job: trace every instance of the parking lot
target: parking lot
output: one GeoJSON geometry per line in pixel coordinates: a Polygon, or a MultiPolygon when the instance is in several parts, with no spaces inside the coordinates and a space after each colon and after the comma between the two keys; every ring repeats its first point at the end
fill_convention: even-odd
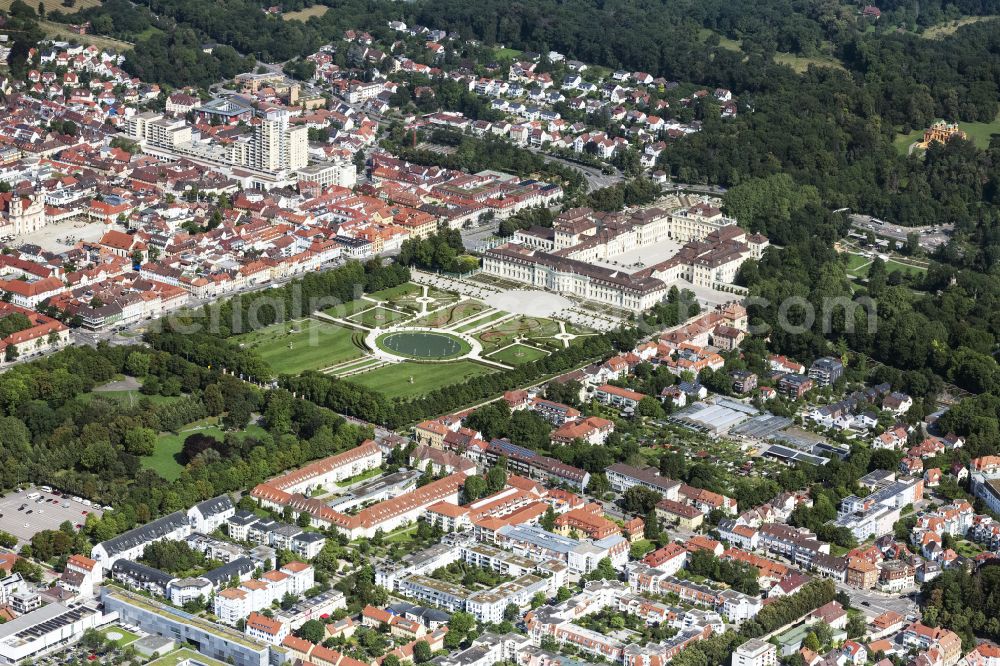
{"type": "Polygon", "coordinates": [[[89,512],[99,516],[103,513],[98,505],[89,506],[69,496],[62,496],[33,486],[0,498],[0,529],[17,537],[20,543],[27,543],[35,533],[44,530],[56,530],[63,522],[68,521],[75,526],[83,524],[89,512]],[[35,493],[39,495],[31,500],[27,496],[35,493]]]}

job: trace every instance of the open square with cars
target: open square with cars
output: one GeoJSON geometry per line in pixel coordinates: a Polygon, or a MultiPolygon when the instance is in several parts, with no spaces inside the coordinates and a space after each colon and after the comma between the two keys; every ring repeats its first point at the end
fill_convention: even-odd
{"type": "Polygon", "coordinates": [[[76,527],[84,525],[88,514],[93,513],[99,516],[103,513],[101,507],[92,504],[87,506],[80,498],[64,494],[57,490],[46,491],[38,487],[29,487],[6,495],[0,501],[0,529],[17,537],[20,543],[26,543],[39,531],[50,529],[55,531],[63,522],[68,521],[76,527]]]}

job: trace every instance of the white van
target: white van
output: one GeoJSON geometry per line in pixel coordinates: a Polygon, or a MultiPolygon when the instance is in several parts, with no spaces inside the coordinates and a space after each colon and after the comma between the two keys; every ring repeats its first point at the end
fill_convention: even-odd
{"type": "Polygon", "coordinates": [[[36,498],[40,497],[40,493],[36,492],[31,492],[33,493],[29,493],[26,497],[28,500],[32,500],[36,498]]]}

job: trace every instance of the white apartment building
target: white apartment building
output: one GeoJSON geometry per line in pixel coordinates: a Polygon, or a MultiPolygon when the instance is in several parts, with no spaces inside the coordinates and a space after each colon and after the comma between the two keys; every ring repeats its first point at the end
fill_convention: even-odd
{"type": "Polygon", "coordinates": [[[775,646],[765,641],[754,638],[739,646],[733,654],[732,662],[732,666],[776,666],[777,662],[777,651],[775,646]]]}

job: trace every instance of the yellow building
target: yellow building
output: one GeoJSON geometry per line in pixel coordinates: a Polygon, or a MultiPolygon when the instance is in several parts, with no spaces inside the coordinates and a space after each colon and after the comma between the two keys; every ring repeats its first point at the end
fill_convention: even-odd
{"type": "Polygon", "coordinates": [[[668,521],[688,530],[695,530],[702,525],[705,516],[697,509],[691,506],[672,500],[664,499],[657,503],[655,510],[657,517],[662,521],[668,521]]]}
{"type": "Polygon", "coordinates": [[[967,139],[967,133],[960,129],[957,123],[948,123],[941,120],[935,122],[927,129],[924,132],[923,140],[918,145],[923,148],[927,148],[932,142],[937,142],[946,143],[954,138],[967,139]]]}

